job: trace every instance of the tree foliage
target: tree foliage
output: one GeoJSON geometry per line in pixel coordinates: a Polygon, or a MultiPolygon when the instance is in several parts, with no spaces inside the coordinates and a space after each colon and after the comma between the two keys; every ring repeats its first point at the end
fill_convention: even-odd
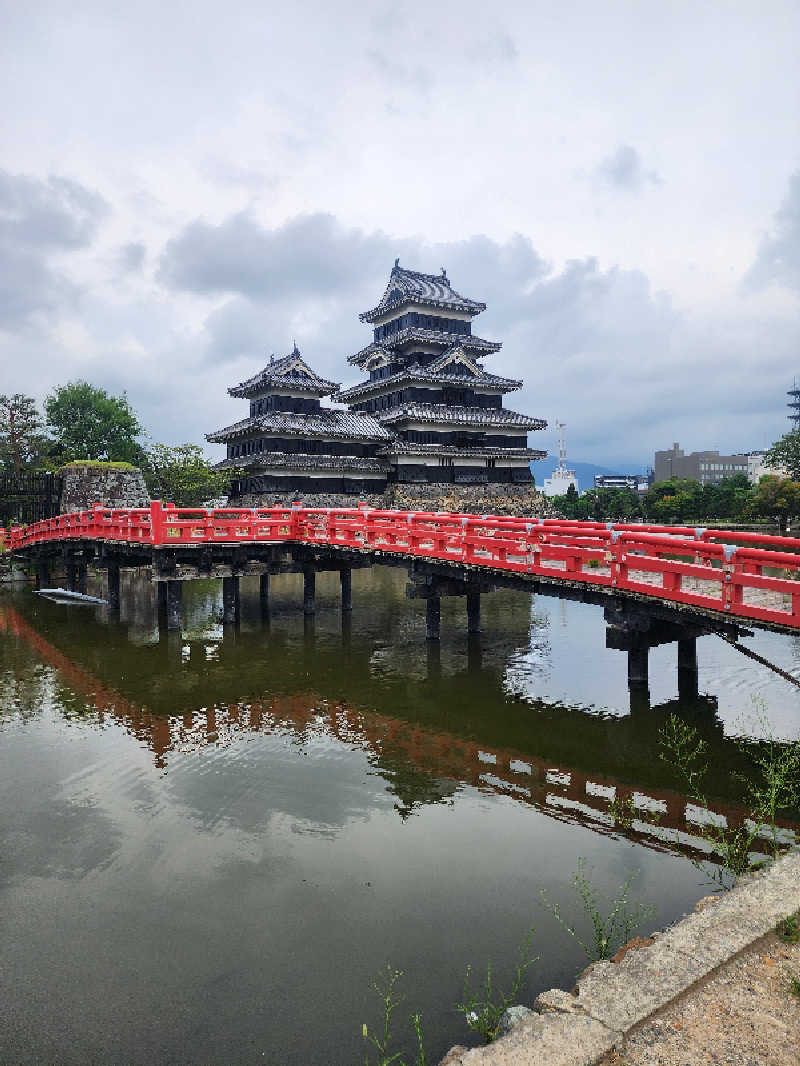
{"type": "Polygon", "coordinates": [[[790,517],[800,515],[800,481],[771,475],[762,477],[752,502],[752,509],[755,514],[773,518],[778,524],[781,531],[785,531],[790,517]]]}
{"type": "Polygon", "coordinates": [[[52,454],[60,463],[76,459],[140,462],[143,450],[137,440],[142,428],[124,393],[120,396],[111,396],[103,389],[95,387],[85,381],[79,380],[56,388],[46,399],[45,406],[48,428],[52,436],[52,454]]]}
{"type": "Polygon", "coordinates": [[[143,471],[150,497],[185,507],[198,507],[215,498],[227,494],[230,477],[229,472],[214,470],[205,458],[199,445],[187,444],[175,446],[157,444],[150,446],[146,451],[143,464],[143,471]]]}
{"type": "Polygon", "coordinates": [[[767,451],[764,458],[766,463],[771,467],[784,471],[786,476],[795,482],[800,481],[800,430],[796,430],[785,435],[767,451]]]}
{"type": "Polygon", "coordinates": [[[16,392],[12,396],[0,395],[0,464],[6,473],[20,474],[40,466],[47,450],[47,441],[43,433],[43,421],[33,398],[16,392]]]}
{"type": "Polygon", "coordinates": [[[771,477],[762,478],[760,487],[751,486],[745,474],[739,473],[716,484],[703,485],[694,479],[673,479],[653,485],[642,499],[632,489],[593,489],[579,496],[575,492],[551,500],[562,516],[572,519],[604,521],[628,521],[641,519],[655,524],[695,524],[712,520],[747,522],[758,516],[775,519],[784,529],[789,518],[800,515],[800,499],[797,495],[795,481],[771,477]]]}

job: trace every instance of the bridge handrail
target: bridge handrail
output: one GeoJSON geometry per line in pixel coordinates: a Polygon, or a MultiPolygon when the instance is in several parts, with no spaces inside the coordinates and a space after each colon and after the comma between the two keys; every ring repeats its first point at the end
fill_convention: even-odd
{"type": "Polygon", "coordinates": [[[608,523],[532,517],[370,509],[364,506],[349,508],[305,508],[301,506],[257,508],[185,508],[153,500],[148,508],[114,509],[100,505],[11,529],[6,545],[14,552],[52,541],[84,539],[175,547],[205,543],[269,543],[296,542],[407,555],[634,592],[680,604],[716,610],[741,618],[773,622],[800,629],[800,541],[788,537],[682,526],[678,527],[639,523],[608,523]]]}

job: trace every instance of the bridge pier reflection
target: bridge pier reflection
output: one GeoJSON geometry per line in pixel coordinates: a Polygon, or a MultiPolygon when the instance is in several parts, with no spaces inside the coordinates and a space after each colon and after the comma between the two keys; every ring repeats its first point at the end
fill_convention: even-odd
{"type": "Polygon", "coordinates": [[[240,598],[239,577],[234,575],[223,578],[223,624],[238,624],[240,619],[240,598]]]}

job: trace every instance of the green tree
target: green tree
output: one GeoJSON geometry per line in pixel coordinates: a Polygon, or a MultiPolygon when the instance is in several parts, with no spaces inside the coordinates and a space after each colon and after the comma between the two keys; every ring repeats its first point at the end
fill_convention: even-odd
{"type": "Polygon", "coordinates": [[[774,444],[765,454],[765,461],[770,467],[782,469],[788,478],[794,481],[800,481],[800,430],[796,430],[787,434],[774,444]]]}
{"type": "Polygon", "coordinates": [[[794,516],[800,516],[800,481],[770,475],[762,477],[752,503],[752,508],[755,514],[771,517],[777,521],[781,532],[785,532],[788,524],[788,519],[794,516]]]}
{"type": "Polygon", "coordinates": [[[144,476],[151,498],[173,503],[183,507],[197,507],[216,497],[227,494],[230,480],[230,472],[215,470],[206,460],[199,445],[187,444],[175,446],[156,444],[146,450],[143,465],[144,476]]]}
{"type": "Polygon", "coordinates": [[[46,398],[45,405],[48,427],[53,437],[52,452],[57,461],[66,462],[77,459],[141,462],[142,449],[137,440],[142,428],[124,393],[120,396],[111,396],[106,391],[79,380],[57,388],[46,398]]]}
{"type": "Polygon", "coordinates": [[[44,425],[33,398],[18,393],[10,396],[0,394],[0,464],[5,472],[20,474],[40,465],[47,449],[47,441],[42,432],[44,425]]]}

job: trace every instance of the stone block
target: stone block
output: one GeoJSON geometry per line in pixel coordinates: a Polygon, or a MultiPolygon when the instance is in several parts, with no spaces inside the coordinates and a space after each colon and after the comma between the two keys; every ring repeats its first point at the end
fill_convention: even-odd
{"type": "Polygon", "coordinates": [[[461,1052],[454,1047],[444,1061],[449,1066],[590,1066],[615,1046],[620,1036],[594,1019],[585,1016],[558,1014],[533,1014],[511,1029],[509,1033],[491,1044],[461,1052]]]}

